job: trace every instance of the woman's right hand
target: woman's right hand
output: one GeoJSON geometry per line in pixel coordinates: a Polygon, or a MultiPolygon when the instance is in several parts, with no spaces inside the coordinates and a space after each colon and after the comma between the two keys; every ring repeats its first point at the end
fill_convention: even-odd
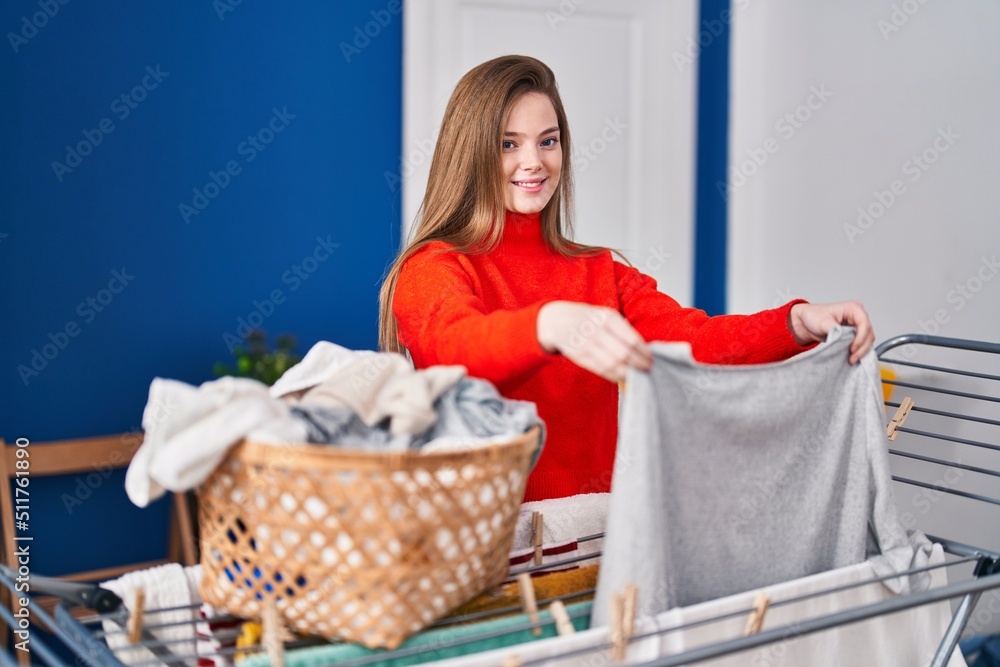
{"type": "Polygon", "coordinates": [[[613,382],[624,382],[629,366],[647,372],[652,366],[652,355],[644,339],[619,312],[610,308],[566,301],[556,301],[545,304],[539,311],[537,322],[537,337],[542,348],[548,352],[559,352],[577,365],[613,382]]]}

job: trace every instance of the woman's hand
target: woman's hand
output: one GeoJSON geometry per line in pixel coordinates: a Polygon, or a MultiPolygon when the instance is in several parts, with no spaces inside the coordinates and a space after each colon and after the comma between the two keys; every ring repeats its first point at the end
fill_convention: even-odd
{"type": "Polygon", "coordinates": [[[852,301],[829,304],[819,304],[797,303],[790,309],[788,327],[799,346],[825,339],[827,334],[833,326],[840,324],[854,326],[857,332],[850,348],[849,362],[854,365],[873,347],[875,336],[868,315],[861,303],[852,301]]]}
{"type": "Polygon", "coordinates": [[[620,313],[610,308],[566,301],[554,301],[543,306],[539,312],[536,326],[539,344],[548,352],[559,352],[577,365],[613,382],[624,381],[629,366],[646,372],[652,368],[652,355],[644,339],[625,319],[620,313]]]}

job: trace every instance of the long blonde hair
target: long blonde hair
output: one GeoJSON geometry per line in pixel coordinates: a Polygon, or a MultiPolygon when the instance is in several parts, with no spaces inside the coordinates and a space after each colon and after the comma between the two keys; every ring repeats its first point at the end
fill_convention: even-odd
{"type": "Polygon", "coordinates": [[[379,345],[382,350],[400,352],[405,351],[398,337],[398,326],[392,310],[392,301],[402,264],[417,250],[434,241],[444,241],[454,246],[453,251],[465,253],[485,253],[496,247],[502,237],[505,213],[501,150],[504,129],[512,106],[523,94],[535,92],[547,95],[553,106],[559,123],[562,164],[560,185],[541,212],[541,224],[545,242],[563,257],[594,253],[599,248],[572,243],[572,206],[573,186],[570,133],[554,75],[550,68],[537,59],[525,56],[509,55],[488,61],[472,69],[460,79],[448,103],[431,163],[427,187],[418,215],[419,221],[412,239],[390,267],[380,291],[379,345]]]}

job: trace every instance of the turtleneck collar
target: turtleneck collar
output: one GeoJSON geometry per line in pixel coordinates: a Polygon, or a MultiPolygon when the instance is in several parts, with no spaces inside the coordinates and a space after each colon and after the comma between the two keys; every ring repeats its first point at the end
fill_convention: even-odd
{"type": "Polygon", "coordinates": [[[507,224],[514,223],[520,224],[529,223],[540,224],[541,212],[527,213],[521,213],[507,210],[505,219],[507,224]]]}
{"type": "Polygon", "coordinates": [[[525,214],[506,210],[504,229],[502,239],[502,244],[509,247],[514,246],[537,246],[543,243],[540,212],[525,214]]]}

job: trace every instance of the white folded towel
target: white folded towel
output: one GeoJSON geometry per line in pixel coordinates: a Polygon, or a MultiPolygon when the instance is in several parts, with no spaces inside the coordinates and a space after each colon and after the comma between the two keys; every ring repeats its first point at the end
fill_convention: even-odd
{"type": "MultiPolygon", "coordinates": [[[[144,607],[143,626],[175,655],[194,664],[196,644],[195,624],[198,619],[198,595],[192,596],[191,580],[200,581],[200,573],[195,577],[179,564],[169,564],[128,573],[117,579],[101,583],[101,587],[111,590],[122,599],[126,608],[132,613],[136,590],[141,587],[144,593],[144,607]]],[[[106,643],[126,665],[149,660],[160,661],[155,655],[141,644],[131,645],[127,639],[127,630],[111,620],[103,620],[106,643]]]]}
{"type": "MultiPolygon", "coordinates": [[[[549,546],[605,532],[610,493],[593,493],[561,498],[529,502],[522,504],[515,530],[512,552],[532,546],[532,512],[541,512],[543,517],[543,546],[549,546]]],[[[603,544],[603,538],[579,543],[576,556],[588,555],[599,552],[603,544]]],[[[596,563],[596,560],[580,562],[581,566],[596,563]]]]}

